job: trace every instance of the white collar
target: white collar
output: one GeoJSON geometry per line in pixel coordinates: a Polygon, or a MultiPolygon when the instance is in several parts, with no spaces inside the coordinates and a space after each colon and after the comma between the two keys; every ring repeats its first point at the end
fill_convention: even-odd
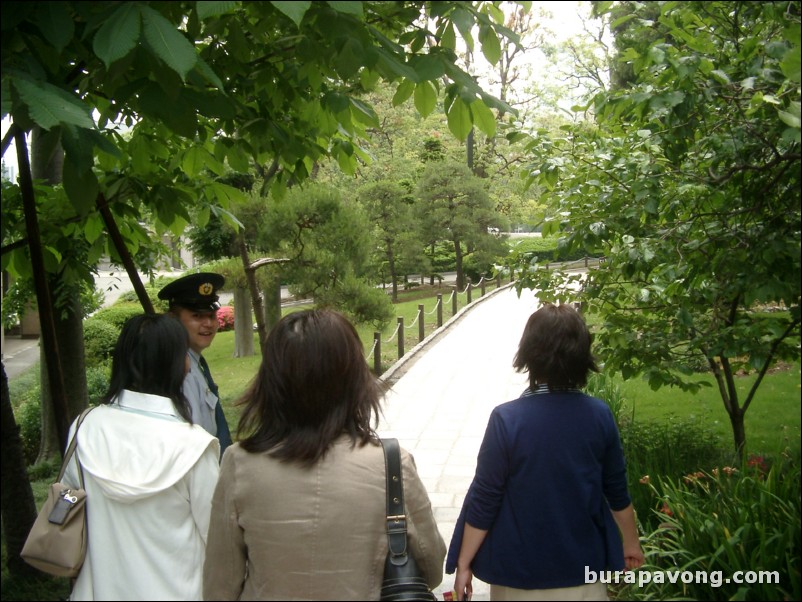
{"type": "Polygon", "coordinates": [[[181,418],[176,411],[173,402],[169,398],[161,396],[133,391],[125,389],[111,402],[123,409],[126,409],[161,414],[181,418]]]}

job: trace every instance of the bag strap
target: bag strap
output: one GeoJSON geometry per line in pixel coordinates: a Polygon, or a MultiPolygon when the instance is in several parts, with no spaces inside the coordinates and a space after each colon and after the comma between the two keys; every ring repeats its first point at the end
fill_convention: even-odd
{"type": "Polygon", "coordinates": [[[386,521],[389,549],[389,561],[395,565],[404,565],[407,560],[407,524],[404,506],[404,496],[399,443],[396,438],[380,439],[384,451],[385,459],[386,485],[387,498],[386,511],[386,521]]]}
{"type": "MultiPolygon", "coordinates": [[[[78,431],[83,421],[90,411],[92,411],[97,406],[93,406],[85,409],[79,416],[76,423],[76,427],[69,445],[65,453],[60,471],[58,477],[57,482],[61,482],[72,455],[76,451],[77,441],[77,437],[78,431]]],[[[84,488],[82,467],[79,460],[78,464],[80,484],[82,489],[84,488]]]]}

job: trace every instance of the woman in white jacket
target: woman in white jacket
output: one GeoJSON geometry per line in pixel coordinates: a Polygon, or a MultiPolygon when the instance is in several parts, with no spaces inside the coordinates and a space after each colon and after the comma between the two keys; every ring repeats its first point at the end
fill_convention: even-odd
{"type": "Polygon", "coordinates": [[[182,325],[169,316],[148,314],[131,318],[123,328],[114,351],[110,386],[100,406],[87,415],[78,433],[78,445],[64,480],[72,486],[79,485],[79,461],[87,493],[88,544],[86,559],[72,591],[71,600],[201,600],[202,574],[212,495],[218,478],[219,445],[216,438],[192,423],[189,406],[180,389],[187,369],[188,337],[182,325]]]}

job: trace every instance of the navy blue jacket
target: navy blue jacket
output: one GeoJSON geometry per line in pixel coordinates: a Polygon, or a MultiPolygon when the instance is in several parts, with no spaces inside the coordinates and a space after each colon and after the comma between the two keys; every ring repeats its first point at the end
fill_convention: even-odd
{"type": "Polygon", "coordinates": [[[521,398],[496,407],[491,414],[478,457],[476,473],[465,500],[447,556],[446,573],[453,573],[456,567],[465,522],[488,533],[472,564],[473,575],[487,583],[522,589],[543,589],[584,585],[586,565],[592,571],[624,569],[623,544],[611,511],[624,509],[630,504],[623,453],[619,433],[610,409],[603,401],[576,391],[533,393],[527,390],[521,398]]]}

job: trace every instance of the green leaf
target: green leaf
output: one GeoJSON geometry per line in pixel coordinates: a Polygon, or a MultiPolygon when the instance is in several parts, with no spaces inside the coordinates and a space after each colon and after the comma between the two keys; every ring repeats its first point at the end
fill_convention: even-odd
{"type": "Polygon", "coordinates": [[[789,111],[778,110],[778,114],[781,120],[787,125],[793,128],[800,129],[800,102],[791,102],[789,105],[789,111]]]}
{"type": "Polygon", "coordinates": [[[295,1],[271,1],[270,4],[271,4],[282,13],[291,19],[299,27],[304,16],[311,6],[311,1],[305,0],[297,0],[295,1]]]}
{"type": "Polygon", "coordinates": [[[48,130],[60,123],[66,123],[75,125],[79,127],[91,129],[95,127],[89,108],[80,100],[63,90],[45,82],[37,82],[21,78],[15,78],[13,83],[23,101],[27,106],[30,117],[43,129],[48,130]]]}
{"type": "Polygon", "coordinates": [[[141,23],[141,14],[136,5],[132,3],[121,3],[111,16],[104,23],[93,38],[93,51],[103,61],[107,68],[116,61],[126,56],[135,46],[140,37],[141,23]]]}
{"type": "Polygon", "coordinates": [[[404,79],[398,86],[392,100],[392,105],[395,107],[404,103],[415,91],[415,83],[408,79],[404,79]]]}
{"type": "Polygon", "coordinates": [[[375,111],[371,106],[364,102],[354,98],[351,98],[352,114],[357,121],[366,125],[373,127],[379,127],[380,123],[375,111]]]}
{"type": "Polygon", "coordinates": [[[195,3],[199,21],[210,17],[217,16],[231,12],[233,12],[238,3],[233,1],[198,1],[195,3]]]}
{"type": "Polygon", "coordinates": [[[452,23],[449,23],[445,29],[442,36],[440,40],[440,47],[447,48],[452,50],[456,49],[456,34],[452,23]]]}
{"type": "Polygon", "coordinates": [[[484,133],[489,137],[493,138],[496,134],[496,118],[492,111],[480,100],[476,100],[470,104],[470,108],[474,124],[484,133]]]}
{"type": "Polygon", "coordinates": [[[471,31],[474,25],[474,19],[471,13],[467,10],[457,5],[454,10],[451,17],[452,22],[456,25],[466,44],[468,49],[472,51],[474,47],[474,43],[471,31]]]}
{"type": "Polygon", "coordinates": [[[467,105],[463,102],[461,98],[457,97],[452,104],[448,112],[447,119],[449,129],[460,141],[464,141],[472,129],[472,125],[470,111],[467,105]]]}
{"type": "Polygon", "coordinates": [[[349,14],[361,18],[363,15],[363,2],[357,1],[345,1],[329,0],[327,3],[337,11],[345,14],[349,14]]]}
{"type": "Polygon", "coordinates": [[[74,21],[68,10],[69,3],[63,2],[38,2],[39,8],[36,21],[39,28],[42,33],[47,40],[59,53],[65,48],[74,35],[74,21]]]}
{"type": "Polygon", "coordinates": [[[208,152],[201,148],[197,147],[192,147],[186,151],[182,159],[181,164],[182,171],[190,178],[196,178],[201,172],[205,168],[206,162],[205,160],[208,152]]]}
{"type": "Polygon", "coordinates": [[[426,117],[431,114],[435,107],[436,106],[437,96],[434,86],[428,81],[423,81],[416,85],[414,93],[414,104],[421,116],[426,117]]]}
{"type": "Polygon", "coordinates": [[[63,169],[63,185],[69,199],[79,215],[86,216],[95,208],[99,189],[98,181],[94,173],[91,169],[80,169],[68,158],[64,160],[63,169]]]}
{"type": "Polygon", "coordinates": [[[494,30],[490,26],[485,26],[480,29],[479,38],[483,55],[491,65],[496,65],[500,59],[501,55],[501,46],[498,38],[494,30]]]}
{"type": "Polygon", "coordinates": [[[184,80],[187,74],[197,63],[197,55],[194,47],[165,17],[148,6],[138,5],[142,15],[143,22],[144,36],[154,53],[172,69],[184,80]]]}
{"type": "Polygon", "coordinates": [[[790,80],[798,84],[802,78],[801,72],[802,70],[801,64],[802,58],[799,45],[797,45],[786,52],[786,53],[781,62],[781,69],[784,75],[790,80]]]}
{"type": "Polygon", "coordinates": [[[717,69],[712,71],[711,74],[715,80],[719,83],[723,85],[729,85],[731,82],[729,76],[722,70],[717,69]]]}
{"type": "Polygon", "coordinates": [[[98,213],[94,213],[87,216],[84,226],[84,234],[87,240],[90,244],[94,243],[103,233],[105,229],[105,225],[103,220],[98,213]]]}
{"type": "Polygon", "coordinates": [[[416,73],[418,74],[420,81],[431,80],[435,80],[441,77],[445,74],[445,67],[442,58],[438,53],[421,56],[411,63],[416,73]]]}

